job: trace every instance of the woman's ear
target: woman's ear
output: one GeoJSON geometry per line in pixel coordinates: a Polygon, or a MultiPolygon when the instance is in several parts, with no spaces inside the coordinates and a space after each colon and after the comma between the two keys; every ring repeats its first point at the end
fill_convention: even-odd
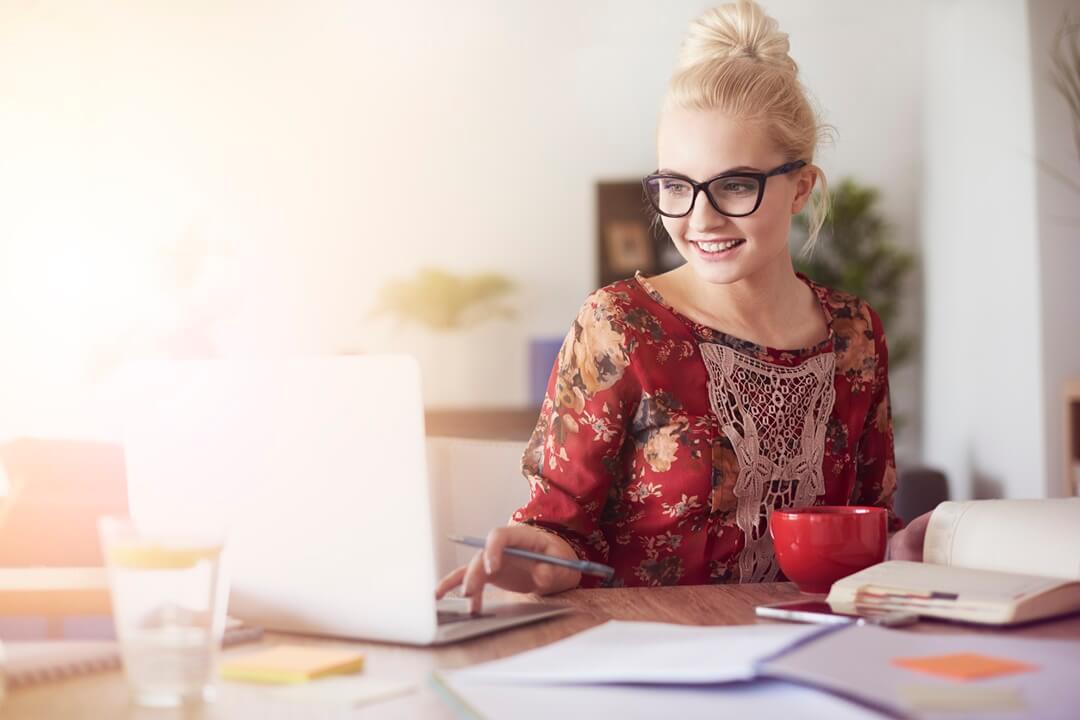
{"type": "Polygon", "coordinates": [[[792,202],[792,216],[802,211],[809,199],[812,189],[816,183],[817,173],[818,172],[816,166],[811,165],[801,169],[796,180],[796,192],[792,202]]]}

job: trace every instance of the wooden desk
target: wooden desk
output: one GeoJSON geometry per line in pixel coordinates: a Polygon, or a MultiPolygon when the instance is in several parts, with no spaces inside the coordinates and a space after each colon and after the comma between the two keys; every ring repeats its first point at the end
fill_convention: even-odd
{"type": "MultiPolygon", "coordinates": [[[[610,619],[659,621],[705,625],[751,624],[759,621],[754,616],[754,605],[796,599],[801,596],[791,583],[653,588],[575,590],[547,598],[549,602],[573,606],[577,611],[562,617],[445,647],[429,649],[374,643],[352,643],[367,652],[366,674],[372,677],[410,681],[417,685],[413,693],[357,709],[350,713],[312,712],[311,717],[402,718],[451,718],[455,717],[428,683],[433,669],[455,668],[506,656],[550,643],[610,619]]],[[[161,720],[180,718],[197,720],[253,716],[240,693],[251,693],[250,687],[222,683],[220,700],[193,712],[150,711],[128,707],[125,680],[120,672],[108,672],[14,690],[0,707],[0,718],[14,720],[46,718],[131,718],[161,720]]],[[[907,630],[913,632],[958,633],[1006,633],[1015,636],[1080,640],[1080,615],[1014,629],[993,630],[925,621],[907,630]]],[[[276,706],[279,710],[254,714],[260,720],[309,716],[301,706],[276,706]]],[[[270,634],[263,642],[325,643],[334,641],[270,634]]],[[[230,653],[250,651],[252,644],[226,651],[230,653]]]]}

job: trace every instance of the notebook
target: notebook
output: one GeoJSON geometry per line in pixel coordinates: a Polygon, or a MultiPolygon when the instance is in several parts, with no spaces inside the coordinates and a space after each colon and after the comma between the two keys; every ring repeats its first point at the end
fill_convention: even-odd
{"type": "Polygon", "coordinates": [[[893,717],[969,718],[974,716],[1005,720],[1028,718],[1071,720],[1080,704],[1080,683],[1075,682],[1080,664],[1080,643],[1069,640],[1015,637],[1007,633],[939,635],[876,627],[851,625],[818,637],[763,663],[760,670],[765,676],[815,687],[880,708],[893,717]]]}
{"type": "MultiPolygon", "coordinates": [[[[119,645],[116,641],[96,641],[62,640],[58,641],[4,642],[1,647],[3,655],[1,664],[9,687],[14,688],[91,672],[121,668],[122,660],[119,645]]],[[[224,647],[261,640],[263,634],[263,628],[243,625],[239,620],[229,617],[223,640],[224,647]]]]}
{"type": "Polygon", "coordinates": [[[933,512],[926,534],[923,563],[891,561],[876,565],[835,582],[828,596],[828,603],[839,608],[859,607],[914,612],[923,616],[989,625],[1011,625],[1080,611],[1080,519],[1080,498],[1033,500],[988,500],[972,502],[944,502],[933,512]]]}

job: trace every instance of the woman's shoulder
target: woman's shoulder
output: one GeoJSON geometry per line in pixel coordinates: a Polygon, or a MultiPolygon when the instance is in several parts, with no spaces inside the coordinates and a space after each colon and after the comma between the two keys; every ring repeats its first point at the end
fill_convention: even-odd
{"type": "Polygon", "coordinates": [[[808,280],[812,288],[817,292],[829,314],[838,374],[846,378],[854,387],[871,386],[880,382],[887,372],[888,355],[883,324],[878,314],[866,300],[852,293],[836,289],[808,280]]]}
{"type": "Polygon", "coordinates": [[[871,337],[876,338],[885,334],[880,317],[868,301],[856,294],[824,285],[809,278],[802,276],[819,297],[829,314],[834,332],[846,332],[857,331],[861,333],[869,332],[871,337]]]}
{"type": "Polygon", "coordinates": [[[640,305],[644,292],[640,284],[634,276],[612,282],[597,289],[590,294],[589,300],[596,300],[602,302],[613,302],[628,306],[640,305]]]}
{"type": "Polygon", "coordinates": [[[654,323],[659,322],[650,310],[650,298],[636,278],[631,277],[610,283],[595,290],[586,298],[579,311],[577,321],[582,327],[601,325],[615,327],[624,332],[646,330],[654,323]]]}
{"type": "Polygon", "coordinates": [[[623,280],[594,290],[585,300],[579,310],[561,350],[559,360],[560,374],[565,376],[568,386],[578,388],[584,398],[613,387],[622,379],[633,360],[634,351],[638,344],[630,326],[634,303],[631,290],[623,280]]]}

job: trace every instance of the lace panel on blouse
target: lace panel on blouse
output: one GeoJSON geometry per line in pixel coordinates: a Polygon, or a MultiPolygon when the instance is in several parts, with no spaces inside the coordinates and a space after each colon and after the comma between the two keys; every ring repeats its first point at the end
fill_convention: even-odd
{"type": "Polygon", "coordinates": [[[709,393],[711,406],[736,453],[739,470],[734,492],[737,499],[736,520],[745,537],[745,546],[739,558],[741,582],[769,582],[775,579],[779,571],[767,525],[773,509],[809,505],[824,492],[823,462],[826,430],[835,400],[834,374],[835,358],[833,352],[816,355],[793,367],[771,364],[740,353],[724,345],[702,342],[701,351],[710,378],[709,393]]]}

